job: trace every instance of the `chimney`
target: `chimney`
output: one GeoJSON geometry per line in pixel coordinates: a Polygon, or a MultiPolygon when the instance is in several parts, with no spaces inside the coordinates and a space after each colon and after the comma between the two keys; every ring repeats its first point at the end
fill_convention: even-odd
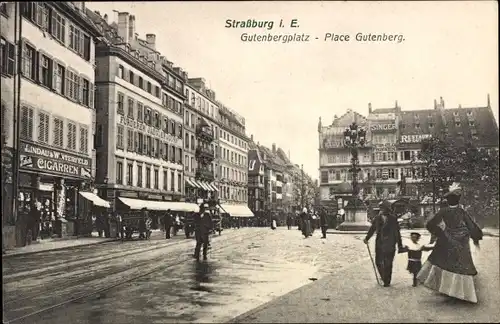
{"type": "Polygon", "coordinates": [[[136,32],[135,20],[135,16],[134,15],[130,15],[129,20],[129,39],[134,39],[136,32]]]}
{"type": "Polygon", "coordinates": [[[276,145],[274,142],[272,145],[272,152],[275,153],[276,153],[276,145]]]}
{"type": "Polygon", "coordinates": [[[435,109],[439,108],[437,106],[437,101],[438,100],[434,99],[434,109],[435,109]]]}
{"type": "Polygon", "coordinates": [[[124,43],[128,43],[129,39],[129,13],[127,12],[119,12],[118,15],[118,36],[121,37],[124,43]]]}
{"type": "Polygon", "coordinates": [[[440,104],[441,108],[445,109],[443,108],[445,108],[445,104],[443,98],[444,97],[440,97],[440,104]]]}
{"type": "Polygon", "coordinates": [[[253,135],[252,133],[250,137],[251,141],[252,142],[253,142],[253,138],[254,140],[253,135]]]}
{"type": "Polygon", "coordinates": [[[395,108],[398,108],[398,102],[396,99],[395,104],[395,108]]]}
{"type": "Polygon", "coordinates": [[[103,18],[106,23],[107,25],[108,23],[108,15],[106,14],[105,13],[103,18]]]}
{"type": "Polygon", "coordinates": [[[371,103],[368,103],[368,109],[369,113],[372,113],[372,107],[371,103]]]}
{"type": "Polygon", "coordinates": [[[146,41],[151,48],[155,50],[156,50],[156,35],[154,34],[146,34],[146,41]]]}

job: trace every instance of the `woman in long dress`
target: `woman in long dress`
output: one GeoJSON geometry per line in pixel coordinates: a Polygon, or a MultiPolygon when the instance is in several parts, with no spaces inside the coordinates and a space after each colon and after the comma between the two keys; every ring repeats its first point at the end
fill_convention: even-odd
{"type": "Polygon", "coordinates": [[[481,230],[468,213],[459,206],[459,202],[461,195],[461,188],[455,183],[449,188],[449,192],[445,196],[448,202],[448,206],[441,209],[433,218],[429,220],[426,226],[430,233],[437,238],[434,249],[418,274],[417,279],[425,286],[448,296],[473,303],[477,303],[477,296],[474,281],[474,277],[477,273],[472,257],[470,247],[470,238],[477,247],[483,235],[481,230]]]}

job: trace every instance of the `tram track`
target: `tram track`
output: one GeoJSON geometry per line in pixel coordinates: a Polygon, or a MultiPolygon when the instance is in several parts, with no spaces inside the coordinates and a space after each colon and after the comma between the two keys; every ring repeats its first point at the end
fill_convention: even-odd
{"type": "MultiPolygon", "coordinates": [[[[86,299],[147,276],[159,271],[169,269],[193,260],[191,253],[182,253],[164,260],[151,259],[131,265],[133,267],[122,268],[112,272],[106,272],[101,275],[94,277],[89,281],[89,278],[81,278],[81,280],[71,282],[71,284],[61,290],[60,288],[48,298],[46,292],[42,292],[38,294],[34,294],[25,298],[13,300],[9,303],[4,303],[4,314],[14,318],[3,322],[6,323],[15,323],[53,310],[80,300],[86,299]],[[24,305],[21,309],[8,310],[5,306],[28,299],[36,301],[39,300],[42,304],[24,305]],[[101,283],[103,278],[107,278],[105,286],[101,283]],[[42,302],[44,298],[49,299],[49,303],[42,302]]],[[[237,234],[230,237],[217,237],[212,239],[213,244],[221,240],[225,246],[214,248],[212,246],[210,253],[222,251],[231,248],[231,242],[239,239],[250,240],[258,237],[262,237],[265,233],[259,233],[248,236],[242,236],[237,234]]]]}
{"type": "Polygon", "coordinates": [[[88,260],[95,261],[91,264],[96,264],[105,262],[135,254],[162,249],[171,246],[182,245],[180,244],[191,242],[191,240],[181,240],[183,241],[169,242],[162,242],[154,244],[152,247],[144,246],[139,247],[129,250],[111,255],[109,251],[99,254],[76,259],[66,263],[62,260],[50,266],[40,269],[29,270],[20,272],[3,274],[3,283],[7,284],[18,281],[38,275],[42,275],[56,271],[67,271],[87,263],[88,260]]]}

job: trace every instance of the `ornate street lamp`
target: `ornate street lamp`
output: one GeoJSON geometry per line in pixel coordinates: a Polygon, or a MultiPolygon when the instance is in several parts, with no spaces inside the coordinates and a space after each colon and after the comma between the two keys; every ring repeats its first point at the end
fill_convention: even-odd
{"type": "Polygon", "coordinates": [[[435,161],[434,160],[430,163],[429,168],[429,169],[432,181],[432,196],[433,212],[435,215],[436,211],[436,183],[437,167],[438,167],[435,161]]]}
{"type": "Polygon", "coordinates": [[[353,122],[344,132],[344,144],[346,148],[348,148],[351,155],[351,167],[349,171],[352,175],[352,196],[349,203],[345,208],[347,214],[346,217],[346,221],[339,225],[338,229],[346,231],[357,230],[366,230],[370,227],[370,223],[368,222],[366,206],[362,200],[358,197],[359,193],[358,175],[361,170],[359,167],[359,148],[363,148],[366,143],[366,130],[353,122]]]}

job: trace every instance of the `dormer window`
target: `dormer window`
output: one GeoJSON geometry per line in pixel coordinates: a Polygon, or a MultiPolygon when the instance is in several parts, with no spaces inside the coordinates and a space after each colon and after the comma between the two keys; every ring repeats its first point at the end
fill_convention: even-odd
{"type": "Polygon", "coordinates": [[[455,126],[458,127],[462,126],[461,125],[461,123],[459,122],[455,122],[455,126]]]}
{"type": "Polygon", "coordinates": [[[419,129],[420,128],[420,124],[418,123],[416,123],[415,126],[415,128],[419,129]]]}
{"type": "Polygon", "coordinates": [[[469,121],[469,126],[474,127],[475,125],[474,121],[469,121]]]}
{"type": "Polygon", "coordinates": [[[406,128],[406,125],[405,124],[401,124],[401,128],[404,129],[406,128]]]}
{"type": "Polygon", "coordinates": [[[453,114],[454,116],[458,116],[458,111],[454,111],[453,114]]]}
{"type": "Polygon", "coordinates": [[[467,110],[467,115],[470,116],[472,116],[472,112],[470,109],[468,112],[467,110]]]}
{"type": "Polygon", "coordinates": [[[434,127],[434,123],[429,123],[429,127],[432,128],[434,127]]]}

